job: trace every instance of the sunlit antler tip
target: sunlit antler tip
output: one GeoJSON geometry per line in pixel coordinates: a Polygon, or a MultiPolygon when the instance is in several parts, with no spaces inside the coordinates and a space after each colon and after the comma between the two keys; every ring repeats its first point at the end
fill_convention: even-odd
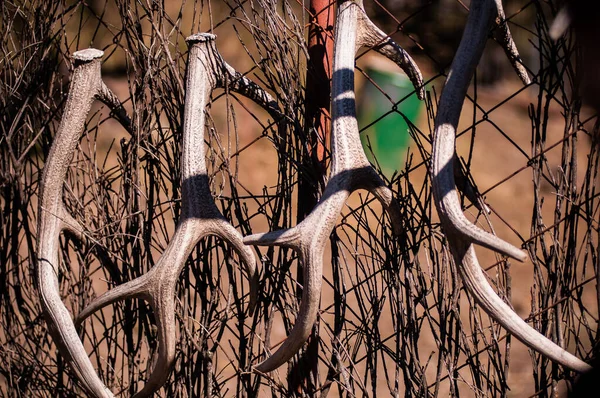
{"type": "Polygon", "coordinates": [[[526,252],[522,250],[519,250],[519,256],[516,257],[517,260],[521,262],[525,262],[528,258],[528,256],[526,252]]]}
{"type": "Polygon", "coordinates": [[[243,237],[243,243],[247,245],[273,246],[296,247],[299,245],[300,232],[295,226],[294,228],[278,230],[264,233],[259,233],[243,237]]]}
{"type": "Polygon", "coordinates": [[[549,30],[549,34],[552,40],[558,40],[567,30],[571,24],[572,18],[569,10],[566,6],[558,12],[554,20],[551,25],[549,30]]]}
{"type": "Polygon", "coordinates": [[[249,235],[243,237],[243,243],[246,245],[256,245],[262,243],[263,243],[263,238],[266,233],[259,233],[255,234],[249,235]]]}
{"type": "Polygon", "coordinates": [[[96,59],[100,59],[104,56],[104,51],[93,48],[86,49],[77,51],[72,54],[73,59],[80,62],[88,62],[92,61],[96,59]]]}
{"type": "Polygon", "coordinates": [[[202,42],[206,42],[213,41],[216,39],[216,35],[208,33],[196,33],[186,38],[186,43],[191,44],[202,42]]]}

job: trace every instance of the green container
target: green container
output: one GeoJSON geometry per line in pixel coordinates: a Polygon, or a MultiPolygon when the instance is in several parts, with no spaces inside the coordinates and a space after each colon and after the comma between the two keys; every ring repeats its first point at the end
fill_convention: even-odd
{"type": "Polygon", "coordinates": [[[364,85],[359,101],[357,112],[362,144],[369,159],[374,165],[378,165],[386,176],[391,177],[394,173],[403,169],[406,154],[411,141],[409,130],[405,117],[415,124],[423,103],[418,98],[410,81],[405,75],[399,72],[389,72],[368,67],[364,70],[377,86],[367,80],[364,85]],[[362,131],[365,126],[369,126],[366,130],[362,131]],[[388,98],[382,92],[387,93],[388,98]]]}

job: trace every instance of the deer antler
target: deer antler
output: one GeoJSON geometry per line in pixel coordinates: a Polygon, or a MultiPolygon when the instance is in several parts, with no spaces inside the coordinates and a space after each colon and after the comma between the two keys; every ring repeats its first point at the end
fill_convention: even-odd
{"type": "Polygon", "coordinates": [[[422,100],[425,99],[425,88],[422,75],[417,65],[407,52],[396,43],[370,20],[365,11],[361,0],[355,0],[360,10],[357,16],[360,32],[358,32],[359,39],[356,50],[363,46],[370,47],[381,54],[385,56],[397,64],[405,73],[408,76],[416,90],[418,98],[422,100]]]}
{"type": "Polygon", "coordinates": [[[125,127],[129,128],[129,119],[116,97],[103,83],[100,69],[103,52],[95,49],[87,49],[73,53],[75,67],[63,116],[45,165],[41,185],[39,209],[37,261],[37,279],[42,309],[54,341],[85,389],[94,396],[104,398],[113,397],[112,393],[104,385],[96,373],[79,338],[69,312],[61,300],[58,283],[59,265],[59,235],[64,230],[68,230],[80,239],[84,239],[84,228],[67,212],[63,199],[63,186],[71,159],[76,148],[94,99],[100,100],[108,105],[125,127]]]}
{"type": "Polygon", "coordinates": [[[481,56],[496,9],[492,0],[473,0],[466,27],[441,96],[435,126],[432,160],[432,182],[434,198],[442,226],[467,291],[471,294],[486,312],[516,337],[531,348],[566,367],[581,372],[589,370],[590,366],[558,346],[524,322],[495,292],[488,283],[477,259],[473,246],[476,243],[524,262],[526,255],[522,251],[470,223],[463,214],[455,187],[453,172],[453,163],[455,148],[455,134],[465,96],[476,65],[481,56]]]}
{"type": "Polygon", "coordinates": [[[399,207],[392,193],[369,163],[362,147],[356,118],[354,84],[355,51],[363,45],[376,45],[379,50],[406,70],[421,95],[423,83],[420,71],[408,55],[373,25],[364,12],[361,1],[340,1],[338,8],[334,46],[332,89],[332,101],[331,170],[323,196],[312,212],[298,225],[290,229],[248,236],[243,239],[246,244],[289,247],[297,251],[304,270],[304,282],[301,302],[295,325],[287,338],[274,354],[254,368],[261,372],[270,372],[288,361],[302,346],[308,337],[317,317],[322,279],[322,261],[325,245],[336,223],[337,219],[350,193],[358,189],[368,189],[381,203],[390,216],[395,234],[400,234],[401,224],[399,207]]]}
{"type": "Polygon", "coordinates": [[[495,0],[496,8],[496,20],[495,22],[499,29],[494,30],[494,35],[496,39],[502,46],[516,73],[522,82],[526,85],[530,84],[531,80],[520,56],[517,48],[510,31],[501,0],[495,0]]]}
{"type": "Polygon", "coordinates": [[[220,213],[211,196],[205,160],[204,147],[205,110],[212,91],[219,87],[227,87],[253,100],[277,117],[280,116],[274,99],[258,86],[239,74],[222,59],[215,46],[215,36],[211,34],[197,34],[186,38],[189,48],[183,133],[182,168],[182,212],[174,236],[156,265],[144,275],[109,291],[92,302],[77,318],[78,325],[91,314],[112,303],[128,298],[141,298],[147,300],[153,309],[157,320],[159,343],[153,369],[143,389],[136,394],[136,398],[150,396],[162,386],[168,377],[175,355],[176,330],[175,321],[175,289],[178,278],[192,250],[201,239],[209,235],[215,235],[231,244],[244,263],[250,280],[250,312],[256,303],[258,284],[255,259],[250,248],[243,244],[241,235],[220,213]]]}

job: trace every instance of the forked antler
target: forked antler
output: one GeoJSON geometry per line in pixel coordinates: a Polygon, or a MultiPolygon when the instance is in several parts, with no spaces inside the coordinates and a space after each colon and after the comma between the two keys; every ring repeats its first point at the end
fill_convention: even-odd
{"type": "Polygon", "coordinates": [[[63,190],[68,168],[84,128],[85,122],[94,100],[97,99],[107,104],[114,112],[125,126],[129,128],[129,119],[116,97],[104,84],[101,77],[101,59],[104,52],[94,49],[87,49],[73,53],[75,66],[63,116],[45,165],[41,185],[39,208],[37,262],[37,277],[41,306],[52,336],[62,355],[70,365],[84,388],[93,396],[105,398],[113,396],[97,375],[78,335],[70,314],[61,299],[58,282],[59,266],[59,239],[61,231],[66,230],[72,233],[80,239],[84,239],[84,228],[67,212],[63,199],[63,190]]]}
{"type": "Polygon", "coordinates": [[[274,354],[255,367],[260,372],[270,372],[288,361],[302,346],[308,337],[317,317],[321,287],[324,248],[347,198],[354,190],[365,189],[373,193],[390,216],[395,234],[401,231],[400,211],[392,193],[369,163],[362,147],[356,117],[354,83],[355,51],[363,45],[372,45],[405,69],[421,95],[423,83],[421,74],[413,60],[397,45],[390,40],[370,21],[365,13],[360,0],[339,2],[337,14],[335,35],[332,86],[332,101],[331,170],[323,196],[312,212],[298,225],[290,229],[248,236],[243,239],[246,244],[289,247],[298,252],[299,259],[302,263],[304,280],[300,308],[293,328],[288,337],[274,354]]]}
{"type": "Polygon", "coordinates": [[[256,303],[258,283],[255,258],[250,248],[243,244],[241,235],[220,213],[211,196],[205,159],[204,146],[205,110],[213,90],[220,87],[235,91],[253,100],[266,109],[273,115],[278,115],[275,102],[272,97],[258,86],[239,74],[222,59],[215,46],[215,36],[211,34],[197,34],[186,38],[189,47],[183,132],[182,162],[182,212],[173,237],[157,264],[144,275],[109,291],[92,302],[77,318],[78,324],[94,312],[114,302],[128,298],[141,298],[147,300],[155,312],[158,330],[158,348],[152,372],[143,389],[136,394],[136,398],[150,396],[162,386],[168,377],[175,355],[176,332],[175,317],[175,290],[177,281],[189,255],[200,240],[209,235],[216,235],[230,244],[245,264],[250,281],[250,312],[256,303]]]}
{"type": "Polygon", "coordinates": [[[465,286],[468,291],[488,314],[516,337],[531,348],[566,367],[581,372],[589,370],[590,366],[558,346],[524,322],[495,292],[489,284],[478,262],[473,245],[478,244],[521,261],[526,259],[525,253],[513,246],[477,227],[467,220],[462,212],[454,181],[453,166],[455,147],[456,130],[465,96],[476,66],[483,51],[491,24],[498,11],[492,0],[473,0],[471,4],[467,24],[441,96],[435,123],[432,163],[432,182],[434,199],[443,228],[465,286]]]}

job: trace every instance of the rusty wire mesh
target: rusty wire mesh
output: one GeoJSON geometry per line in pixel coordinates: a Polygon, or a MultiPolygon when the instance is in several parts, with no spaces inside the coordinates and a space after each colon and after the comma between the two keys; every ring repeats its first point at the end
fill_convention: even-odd
{"type": "MultiPolygon", "coordinates": [[[[272,92],[290,120],[280,131],[263,110],[224,91],[213,96],[206,136],[208,165],[214,198],[221,211],[244,235],[295,225],[298,177],[303,171],[301,158],[306,141],[304,123],[308,11],[301,2],[260,0],[188,1],[30,1],[2,2],[0,149],[0,396],[78,396],[82,394],[48,334],[39,308],[34,281],[38,184],[66,98],[72,51],[92,46],[105,50],[103,75],[133,117],[133,135],[128,135],[103,106],[94,107],[64,187],[68,210],[88,229],[84,243],[66,234],[61,241],[64,264],[60,285],[66,304],[74,315],[101,292],[145,273],[165,250],[180,211],[179,159],[186,55],[185,36],[202,30],[216,33],[218,48],[228,62],[272,92]]],[[[306,349],[317,353],[316,373],[308,373],[298,358],[266,378],[250,373],[250,366],[265,356],[265,347],[276,348],[292,327],[298,309],[295,256],[290,250],[275,248],[254,249],[261,262],[259,309],[251,316],[246,310],[248,286],[231,249],[215,238],[204,239],[190,258],[179,282],[177,316],[179,324],[177,359],[162,396],[445,396],[506,396],[511,390],[544,397],[568,389],[575,375],[526,350],[478,308],[463,290],[435,214],[427,172],[436,104],[453,51],[468,11],[462,2],[407,2],[406,6],[366,1],[369,14],[423,64],[429,90],[422,117],[408,124],[412,143],[403,168],[387,181],[401,204],[408,240],[396,240],[378,204],[366,193],[353,194],[329,242],[317,337],[306,349]],[[436,23],[449,25],[446,47],[429,31],[436,23]]],[[[548,23],[557,10],[552,2],[530,1],[507,8],[510,22],[535,82],[524,88],[509,76],[490,88],[473,84],[464,107],[458,144],[460,166],[492,211],[488,216],[464,199],[466,212],[472,220],[529,251],[531,261],[519,266],[478,248],[490,281],[507,301],[520,296],[518,312],[540,331],[579,357],[589,359],[598,338],[598,196],[595,185],[598,163],[596,117],[579,101],[578,53],[572,35],[553,43],[548,36],[548,23]],[[518,266],[519,280],[510,280],[518,266]]],[[[156,339],[153,314],[143,301],[129,300],[106,309],[85,323],[81,336],[103,381],[118,395],[127,397],[139,389],[148,375],[156,339]]],[[[486,77],[507,59],[497,59],[490,49],[478,72],[486,77]]],[[[365,123],[366,128],[401,110],[402,98],[365,123]]],[[[371,81],[360,61],[366,50],[359,51],[358,72],[364,88],[371,81]]]]}

